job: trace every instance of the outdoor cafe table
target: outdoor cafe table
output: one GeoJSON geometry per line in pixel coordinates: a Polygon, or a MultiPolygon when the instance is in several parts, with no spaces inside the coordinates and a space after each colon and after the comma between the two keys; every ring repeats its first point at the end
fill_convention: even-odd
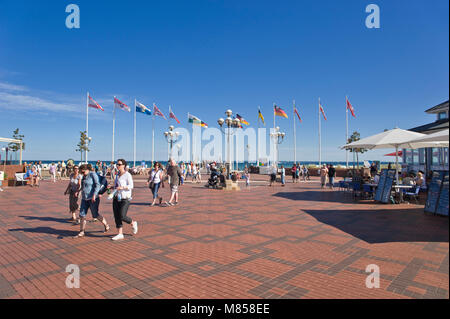
{"type": "Polygon", "coordinates": [[[403,194],[402,190],[405,189],[411,189],[415,186],[413,185],[393,185],[393,188],[395,188],[395,192],[399,194],[399,203],[403,203],[405,202],[403,198],[403,194]]]}

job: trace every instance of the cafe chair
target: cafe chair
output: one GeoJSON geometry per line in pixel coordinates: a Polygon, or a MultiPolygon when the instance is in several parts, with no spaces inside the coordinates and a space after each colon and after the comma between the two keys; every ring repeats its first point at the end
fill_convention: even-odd
{"type": "Polygon", "coordinates": [[[363,185],[363,193],[365,198],[369,199],[373,199],[374,197],[374,191],[371,186],[364,184],[363,185]]]}
{"type": "Polygon", "coordinates": [[[419,200],[418,202],[419,197],[420,187],[416,186],[415,187],[412,192],[405,191],[404,194],[406,196],[409,198],[414,198],[416,204],[419,204],[419,200]]]}

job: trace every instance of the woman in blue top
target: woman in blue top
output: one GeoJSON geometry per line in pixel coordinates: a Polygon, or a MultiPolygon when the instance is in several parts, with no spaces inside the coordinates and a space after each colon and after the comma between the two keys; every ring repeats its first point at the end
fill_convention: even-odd
{"type": "Polygon", "coordinates": [[[104,232],[107,232],[110,228],[105,218],[98,212],[100,200],[99,193],[101,186],[99,180],[98,175],[94,172],[91,164],[85,164],[81,165],[80,170],[83,176],[81,183],[81,197],[80,214],[79,212],[80,220],[80,233],[74,237],[84,237],[85,233],[86,221],[86,215],[89,208],[93,217],[93,218],[101,221],[104,227],[104,232]]]}

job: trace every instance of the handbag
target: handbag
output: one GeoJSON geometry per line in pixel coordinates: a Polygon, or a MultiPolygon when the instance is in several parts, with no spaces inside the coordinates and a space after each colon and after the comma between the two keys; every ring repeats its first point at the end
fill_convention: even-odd
{"type": "Polygon", "coordinates": [[[158,170],[153,177],[149,184],[149,188],[152,189],[154,188],[154,180],[156,176],[157,173],[158,175],[159,170],[158,170]]]}

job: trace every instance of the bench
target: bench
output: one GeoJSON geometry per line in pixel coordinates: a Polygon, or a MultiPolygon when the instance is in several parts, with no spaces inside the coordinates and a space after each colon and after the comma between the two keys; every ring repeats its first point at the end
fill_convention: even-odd
{"type": "Polygon", "coordinates": [[[24,178],[24,177],[26,173],[15,173],[15,177],[14,186],[16,186],[17,182],[22,182],[22,185],[26,184],[28,179],[29,178],[24,178]]]}

